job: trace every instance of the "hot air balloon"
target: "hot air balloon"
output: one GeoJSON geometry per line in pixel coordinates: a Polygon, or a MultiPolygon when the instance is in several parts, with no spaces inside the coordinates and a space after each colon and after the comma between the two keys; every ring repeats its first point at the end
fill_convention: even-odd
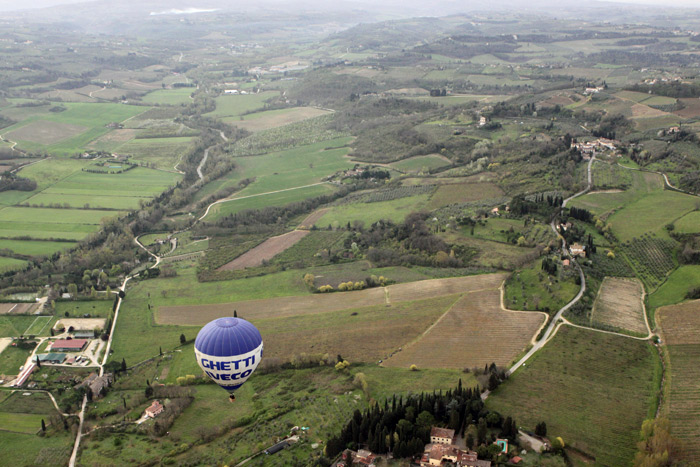
{"type": "Polygon", "coordinates": [[[241,387],[254,371],[262,359],[263,349],[263,343],[261,335],[257,328],[249,322],[243,319],[235,317],[223,317],[210,322],[201,329],[196,338],[194,347],[197,362],[207,376],[224,389],[230,392],[230,401],[235,401],[234,391],[241,387]]]}

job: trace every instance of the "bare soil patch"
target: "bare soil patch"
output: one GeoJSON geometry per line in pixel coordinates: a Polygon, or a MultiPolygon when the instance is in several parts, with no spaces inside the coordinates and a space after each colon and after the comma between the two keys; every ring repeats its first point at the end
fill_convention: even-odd
{"type": "Polygon", "coordinates": [[[115,129],[92,142],[89,146],[94,147],[101,143],[121,143],[129,141],[135,138],[137,131],[136,129],[115,129]]]}
{"type": "Polygon", "coordinates": [[[329,209],[327,208],[323,208],[315,211],[306,217],[301,223],[297,229],[310,229],[324,215],[329,209]]]}
{"type": "Polygon", "coordinates": [[[691,118],[700,117],[700,99],[696,98],[684,98],[678,100],[685,106],[683,109],[673,112],[675,114],[682,117],[687,118],[691,118]]]}
{"type": "Polygon", "coordinates": [[[38,305],[35,303],[0,303],[0,315],[11,314],[31,314],[38,305]]]}
{"type": "MultiPolygon", "coordinates": [[[[230,303],[175,306],[159,307],[155,315],[156,324],[193,325],[202,325],[218,317],[232,316],[235,309],[240,317],[255,319],[279,318],[292,316],[313,314],[346,309],[387,304],[384,288],[373,288],[357,291],[274,298],[230,303]]],[[[453,278],[428,280],[390,286],[386,288],[390,303],[405,302],[463,293],[486,288],[497,288],[505,277],[503,273],[453,278]]]]}
{"type": "Polygon", "coordinates": [[[88,128],[78,125],[40,120],[31,123],[8,133],[7,137],[12,140],[18,140],[29,141],[44,144],[53,144],[85,132],[88,128]]]}
{"type": "Polygon", "coordinates": [[[700,427],[700,360],[700,299],[677,305],[662,307],[657,312],[658,321],[669,356],[667,379],[668,388],[663,408],[671,423],[671,432],[682,444],[677,454],[684,460],[693,465],[700,462],[700,427]]]}
{"type": "Polygon", "coordinates": [[[591,314],[591,321],[642,334],[647,335],[648,331],[644,316],[643,295],[643,287],[640,281],[636,279],[606,277],[602,283],[591,314]]]}
{"type": "Polygon", "coordinates": [[[289,248],[295,244],[304,237],[310,233],[306,230],[295,230],[282,235],[270,238],[259,245],[243,254],[232,261],[218,268],[217,271],[223,271],[238,270],[262,265],[262,262],[270,259],[289,248]]]}
{"type": "Polygon", "coordinates": [[[656,117],[660,116],[669,115],[667,113],[657,109],[655,109],[645,105],[636,103],[631,106],[632,117],[634,118],[639,117],[643,118],[644,117],[656,117]]]}
{"type": "Polygon", "coordinates": [[[104,329],[106,323],[106,319],[100,318],[65,318],[57,321],[54,326],[54,329],[59,329],[63,327],[66,329],[72,327],[76,330],[87,330],[104,329]]]}
{"type": "Polygon", "coordinates": [[[525,348],[544,321],[544,314],[535,312],[516,312],[503,310],[500,305],[500,292],[498,288],[469,292],[455,304],[441,319],[413,344],[409,345],[386,361],[386,366],[407,368],[414,363],[420,368],[449,368],[458,369],[482,367],[493,362],[500,366],[506,366],[525,348]]]}

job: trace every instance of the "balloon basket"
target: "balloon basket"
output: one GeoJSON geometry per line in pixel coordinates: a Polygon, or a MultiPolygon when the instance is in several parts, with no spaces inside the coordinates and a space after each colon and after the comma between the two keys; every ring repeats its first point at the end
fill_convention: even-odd
{"type": "Polygon", "coordinates": [[[230,394],[229,397],[229,402],[231,403],[235,402],[236,398],[234,394],[230,394]]]}

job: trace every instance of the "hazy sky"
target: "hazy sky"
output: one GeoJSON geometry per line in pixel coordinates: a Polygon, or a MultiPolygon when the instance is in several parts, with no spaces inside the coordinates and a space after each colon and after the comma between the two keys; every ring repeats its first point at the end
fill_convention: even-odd
{"type": "MultiPolygon", "coordinates": [[[[0,0],[0,11],[7,11],[40,8],[51,6],[67,4],[81,3],[87,0],[0,0]]],[[[700,0],[605,0],[611,2],[622,3],[653,4],[669,6],[700,8],[700,0]]],[[[192,6],[200,6],[201,2],[197,0],[192,0],[192,6]]],[[[230,3],[235,5],[235,0],[230,3]]],[[[367,3],[366,0],[360,3],[367,3]]],[[[584,0],[583,4],[588,3],[584,0]]],[[[163,4],[167,5],[168,1],[163,4]]],[[[499,2],[496,0],[496,4],[499,2]]],[[[522,2],[525,4],[528,2],[522,2]]]]}

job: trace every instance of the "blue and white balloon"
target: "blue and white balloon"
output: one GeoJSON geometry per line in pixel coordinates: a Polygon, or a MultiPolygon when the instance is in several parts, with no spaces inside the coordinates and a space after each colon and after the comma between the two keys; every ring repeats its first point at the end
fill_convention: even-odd
{"type": "Polygon", "coordinates": [[[263,353],[263,343],[261,335],[256,327],[244,319],[232,317],[224,317],[212,321],[204,326],[197,335],[194,346],[197,362],[207,376],[224,389],[232,393],[243,385],[255,370],[261,361],[263,353]]]}

